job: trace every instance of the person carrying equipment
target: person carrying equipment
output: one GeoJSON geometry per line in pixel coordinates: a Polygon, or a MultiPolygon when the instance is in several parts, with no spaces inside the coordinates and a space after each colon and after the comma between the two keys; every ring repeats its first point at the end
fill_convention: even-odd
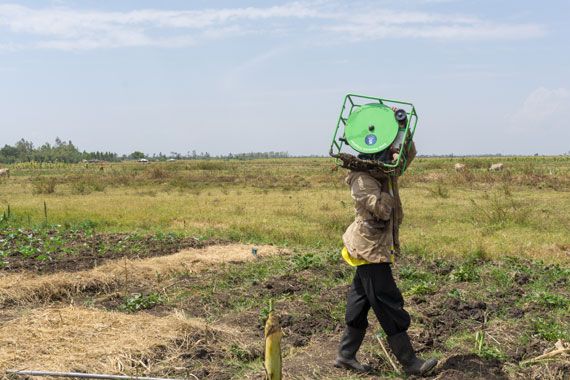
{"type": "MultiPolygon", "coordinates": [[[[362,364],[357,360],[356,355],[363,341],[368,325],[367,313],[372,309],[386,335],[390,348],[408,375],[426,375],[435,368],[438,360],[432,359],[425,361],[417,357],[410,341],[407,331],[410,324],[410,316],[404,308],[404,299],[393,278],[391,266],[400,250],[399,227],[403,219],[403,209],[399,194],[398,177],[379,168],[367,167],[355,167],[352,162],[343,162],[343,166],[351,168],[345,180],[351,190],[351,195],[355,203],[355,220],[347,229],[343,236],[344,248],[341,255],[349,265],[357,268],[348,294],[345,319],[346,325],[339,346],[335,366],[359,372],[370,372],[372,368],[362,364]]],[[[407,144],[400,143],[397,152],[393,148],[393,144],[382,152],[374,154],[359,154],[358,159],[366,163],[387,156],[389,161],[398,161],[402,165],[409,166],[416,154],[415,146],[410,137],[407,144]],[[398,160],[397,155],[406,155],[406,160],[398,160]]],[[[391,108],[395,112],[401,111],[396,108],[391,108]]],[[[400,174],[406,167],[401,167],[400,174]]],[[[338,157],[344,161],[342,156],[338,157]]]]}

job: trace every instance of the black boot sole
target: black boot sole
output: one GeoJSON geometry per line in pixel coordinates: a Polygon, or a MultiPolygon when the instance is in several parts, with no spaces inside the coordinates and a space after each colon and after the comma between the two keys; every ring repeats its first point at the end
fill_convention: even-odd
{"type": "Polygon", "coordinates": [[[359,373],[365,374],[373,372],[373,368],[369,366],[365,365],[363,365],[363,369],[359,369],[351,366],[351,365],[339,361],[335,361],[334,366],[336,368],[344,369],[359,373]]]}
{"type": "Polygon", "coordinates": [[[426,367],[427,368],[422,368],[417,372],[411,371],[407,371],[404,369],[405,374],[407,375],[422,376],[426,376],[431,374],[437,366],[438,362],[436,359],[431,365],[426,367]]]}

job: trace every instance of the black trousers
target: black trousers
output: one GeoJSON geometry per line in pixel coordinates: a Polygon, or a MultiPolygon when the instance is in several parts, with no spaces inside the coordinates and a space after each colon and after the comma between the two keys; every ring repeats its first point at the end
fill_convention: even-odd
{"type": "Polygon", "coordinates": [[[410,316],[404,308],[404,301],[400,291],[395,283],[389,263],[381,263],[379,264],[369,264],[358,266],[351,286],[349,291],[348,296],[345,320],[347,325],[354,328],[365,330],[368,326],[368,321],[367,316],[371,307],[386,334],[390,336],[406,331],[410,324],[410,316]]]}

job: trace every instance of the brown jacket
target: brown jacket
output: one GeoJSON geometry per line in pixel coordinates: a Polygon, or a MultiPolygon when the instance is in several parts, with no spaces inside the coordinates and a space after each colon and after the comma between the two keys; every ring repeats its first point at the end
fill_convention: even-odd
{"type": "MultiPolygon", "coordinates": [[[[391,253],[397,254],[400,252],[399,227],[403,220],[403,209],[399,194],[398,177],[391,177],[381,172],[361,171],[351,171],[345,180],[351,189],[351,195],[355,203],[355,220],[347,229],[343,236],[344,243],[351,256],[373,263],[380,263],[391,262],[391,253]],[[392,184],[392,195],[390,194],[389,185],[390,180],[392,184]]],[[[415,156],[416,152],[414,144],[412,142],[408,155],[408,166],[415,156]]]]}

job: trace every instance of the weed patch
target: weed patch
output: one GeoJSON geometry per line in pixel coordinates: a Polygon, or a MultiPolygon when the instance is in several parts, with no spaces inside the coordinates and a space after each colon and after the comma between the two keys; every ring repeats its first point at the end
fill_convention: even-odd
{"type": "Polygon", "coordinates": [[[520,225],[524,226],[528,225],[531,209],[524,203],[516,199],[511,195],[507,195],[499,193],[486,194],[484,198],[484,203],[478,203],[472,199],[470,200],[473,207],[473,221],[477,226],[478,224],[489,225],[498,228],[503,228],[509,224],[520,225]]]}
{"type": "Polygon", "coordinates": [[[164,301],[162,296],[158,293],[140,294],[137,293],[125,298],[123,304],[119,306],[119,311],[120,310],[132,313],[137,312],[143,310],[151,309],[156,306],[162,304],[164,301]]]}
{"type": "Polygon", "coordinates": [[[56,189],[57,181],[55,177],[48,177],[40,176],[33,179],[32,181],[33,193],[36,194],[51,194],[55,193],[56,189]]]}
{"type": "Polygon", "coordinates": [[[566,329],[558,323],[556,321],[546,317],[537,317],[532,320],[532,324],[533,332],[541,338],[550,341],[555,341],[559,339],[563,339],[568,340],[570,337],[570,332],[567,326],[566,329]]]}

